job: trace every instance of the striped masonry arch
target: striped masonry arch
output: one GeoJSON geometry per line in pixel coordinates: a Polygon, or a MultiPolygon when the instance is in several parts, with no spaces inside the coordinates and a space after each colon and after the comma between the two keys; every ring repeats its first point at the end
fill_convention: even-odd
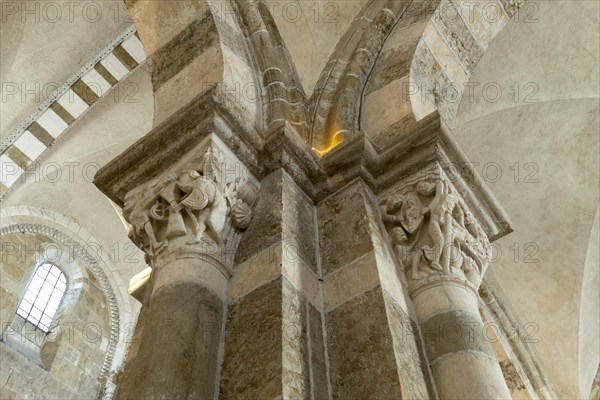
{"type": "Polygon", "coordinates": [[[146,61],[145,53],[133,24],[91,59],[78,71],[46,99],[0,143],[0,200],[19,183],[24,172],[35,167],[36,162],[49,147],[64,134],[84,115],[88,112],[95,103],[146,61]]]}

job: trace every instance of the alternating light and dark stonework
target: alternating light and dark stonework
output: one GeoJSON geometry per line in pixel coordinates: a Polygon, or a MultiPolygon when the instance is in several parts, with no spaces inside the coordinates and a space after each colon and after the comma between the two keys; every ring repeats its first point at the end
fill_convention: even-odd
{"type": "Polygon", "coordinates": [[[47,98],[4,139],[0,147],[1,178],[0,185],[0,198],[4,197],[10,188],[18,184],[27,170],[35,167],[45,152],[49,148],[69,130],[72,125],[86,114],[96,102],[139,66],[145,63],[146,56],[134,26],[131,26],[91,59],[78,71],[47,98]]]}
{"type": "Polygon", "coordinates": [[[539,392],[520,363],[501,358],[486,337],[479,290],[489,263],[489,243],[511,232],[509,219],[462,152],[436,111],[418,121],[408,98],[401,112],[389,111],[403,123],[387,120],[380,131],[365,132],[363,119],[376,120],[372,113],[363,113],[366,100],[398,78],[407,80],[425,24],[439,5],[437,1],[369,1],[333,53],[312,98],[306,98],[270,14],[257,2],[231,1],[200,6],[195,2],[138,2],[131,3],[138,15],[138,27],[152,70],[156,109],[154,129],[97,173],[94,184],[119,206],[131,227],[130,237],[146,254],[150,267],[130,289],[144,304],[123,373],[116,380],[116,398],[329,399],[368,398],[474,398],[505,399],[524,386],[534,398],[539,392]],[[254,102],[231,89],[234,83],[251,83],[254,102]],[[169,15],[182,16],[172,25],[169,15]],[[235,9],[235,13],[222,12],[225,6],[235,9]]]}

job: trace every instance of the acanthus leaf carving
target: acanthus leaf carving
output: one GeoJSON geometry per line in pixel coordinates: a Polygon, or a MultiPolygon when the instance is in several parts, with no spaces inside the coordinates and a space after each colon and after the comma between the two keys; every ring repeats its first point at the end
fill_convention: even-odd
{"type": "Polygon", "coordinates": [[[410,283],[418,281],[435,274],[460,276],[466,278],[474,287],[478,288],[489,264],[490,244],[486,234],[467,209],[456,190],[446,178],[436,174],[428,176],[389,194],[380,205],[382,217],[399,266],[403,269],[410,283]]]}

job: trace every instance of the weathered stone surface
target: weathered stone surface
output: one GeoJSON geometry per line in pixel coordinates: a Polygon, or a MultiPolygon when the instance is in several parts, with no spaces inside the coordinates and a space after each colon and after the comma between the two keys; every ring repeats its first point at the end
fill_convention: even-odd
{"type": "Polygon", "coordinates": [[[383,399],[402,398],[402,391],[395,358],[392,337],[390,332],[381,288],[377,287],[347,302],[326,315],[327,335],[332,397],[336,399],[350,399],[354,398],[367,399],[374,398],[383,399]]]}
{"type": "MultiPolygon", "coordinates": [[[[3,368],[0,368],[0,376],[4,383],[2,387],[2,399],[40,398],[76,398],[77,394],[74,388],[67,386],[56,377],[50,374],[38,366],[32,363],[12,348],[4,343],[0,341],[0,360],[2,358],[3,368]],[[37,377],[37,379],[30,379],[33,377],[37,377]],[[8,369],[3,366],[10,366],[8,369]]],[[[79,373],[72,375],[78,377],[79,373]]]]}
{"type": "Polygon", "coordinates": [[[158,90],[164,83],[174,76],[197,57],[209,48],[216,44],[217,34],[214,20],[211,14],[207,13],[202,18],[195,21],[189,25],[170,41],[154,53],[147,61],[152,68],[152,79],[154,90],[158,90]]]}
{"type": "MultiPolygon", "coordinates": [[[[98,287],[98,282],[92,274],[87,275],[84,286],[81,279],[69,274],[71,267],[56,261],[57,265],[67,274],[68,287],[53,323],[55,330],[48,336],[15,315],[18,303],[46,247],[61,248],[61,251],[69,251],[53,240],[41,234],[10,234],[2,236],[3,248],[0,265],[0,327],[4,341],[0,343],[0,358],[2,362],[0,377],[6,398],[57,398],[96,397],[100,388],[98,380],[106,354],[106,347],[102,347],[102,342],[107,342],[110,335],[110,320],[104,294],[98,287]]],[[[85,263],[76,256],[72,261],[85,269],[85,263]]]]}
{"type": "Polygon", "coordinates": [[[421,38],[421,43],[416,50],[412,66],[413,76],[420,89],[419,93],[419,97],[416,101],[423,103],[428,102],[432,105],[443,115],[455,115],[454,110],[458,108],[460,96],[456,86],[448,77],[446,73],[424,42],[421,38]]]}
{"type": "Polygon", "coordinates": [[[499,0],[496,2],[488,2],[477,4],[473,7],[474,3],[469,3],[469,0],[455,0],[455,6],[459,9],[464,20],[474,37],[484,50],[485,50],[509,21],[509,16],[503,12],[503,0],[499,0]]]}
{"type": "Polygon", "coordinates": [[[317,262],[316,258],[317,242],[316,212],[313,203],[300,189],[289,175],[284,172],[282,189],[284,205],[282,218],[284,223],[283,234],[284,247],[287,246],[299,257],[317,273],[317,262]]]}
{"type": "Polygon", "coordinates": [[[151,398],[213,398],[215,394],[218,360],[218,350],[221,339],[221,328],[223,320],[223,307],[220,299],[202,286],[192,283],[181,283],[161,287],[153,296],[145,312],[144,334],[140,339],[135,362],[126,374],[116,395],[116,399],[151,398]],[[164,369],[174,372],[170,374],[159,373],[164,369]]]}
{"type": "MultiPolygon", "coordinates": [[[[458,104],[461,98],[473,97],[472,95],[466,96],[466,86],[476,66],[482,59],[484,53],[523,4],[528,4],[521,0],[495,0],[480,2],[473,2],[466,0],[443,0],[427,25],[417,49],[416,53],[432,52],[435,62],[430,64],[430,68],[422,68],[417,65],[417,57],[414,58],[411,68],[411,80],[420,86],[410,94],[414,114],[420,119],[432,113],[437,109],[444,120],[453,128],[456,124],[456,118],[459,109],[458,104]],[[450,83],[455,86],[454,90],[445,89],[439,75],[448,77],[450,83]]],[[[526,13],[533,23],[539,6],[531,4],[530,12],[526,13]]],[[[514,22],[522,22],[516,18],[514,22]]]]}
{"type": "Polygon", "coordinates": [[[43,128],[36,122],[34,122],[26,129],[34,135],[34,137],[44,144],[47,148],[54,140],[54,138],[43,128]]]}
{"type": "Polygon", "coordinates": [[[314,400],[323,400],[329,398],[328,394],[329,390],[328,380],[328,374],[326,361],[323,325],[323,314],[308,302],[308,309],[309,327],[311,356],[312,378],[312,392],[314,400]]]}
{"type": "Polygon", "coordinates": [[[435,166],[408,177],[386,196],[385,202],[380,203],[382,215],[398,265],[405,272],[409,291],[415,306],[415,313],[421,328],[428,360],[440,398],[474,398],[505,399],[510,395],[493,350],[488,340],[478,305],[477,290],[489,265],[489,238],[467,207],[463,195],[466,191],[448,181],[442,168],[435,166]],[[467,364],[473,375],[472,384],[459,381],[456,371],[462,371],[467,364]]]}
{"type": "Polygon", "coordinates": [[[504,377],[506,381],[508,387],[511,392],[511,394],[525,389],[525,385],[524,385],[522,380],[513,363],[509,360],[504,360],[499,363],[504,377]]]}
{"type": "Polygon", "coordinates": [[[25,271],[19,267],[19,264],[11,262],[4,262],[2,265],[3,272],[9,277],[17,281],[24,281],[26,277],[25,276],[25,271]]]}
{"type": "Polygon", "coordinates": [[[463,351],[458,353],[452,353],[440,358],[436,364],[432,365],[433,374],[440,398],[449,399],[495,399],[502,400],[511,398],[497,361],[481,353],[463,351]],[[463,379],[466,375],[470,379],[463,379]]]}
{"type": "Polygon", "coordinates": [[[0,287],[0,321],[2,322],[2,326],[0,326],[0,333],[3,335],[7,327],[7,323],[11,320],[13,315],[17,308],[19,298],[12,292],[1,286],[0,287]]]}
{"type": "Polygon", "coordinates": [[[450,353],[454,353],[466,350],[477,351],[488,355],[493,358],[495,355],[485,333],[485,330],[480,317],[460,311],[452,311],[445,313],[439,314],[431,318],[421,325],[421,329],[423,333],[425,345],[430,362],[434,362],[440,357],[450,353]]]}
{"type": "Polygon", "coordinates": [[[323,276],[334,272],[372,249],[368,220],[364,204],[365,200],[363,188],[359,182],[354,182],[328,198],[318,206],[318,214],[320,227],[319,231],[321,251],[321,265],[323,276]]]}
{"type": "Polygon", "coordinates": [[[417,126],[417,122],[415,118],[414,114],[410,113],[403,116],[396,122],[388,126],[379,132],[371,137],[374,143],[379,148],[384,148],[390,143],[397,139],[398,135],[403,135],[407,132],[409,132],[417,126]]]}
{"type": "MultiPolygon", "coordinates": [[[[235,18],[228,22],[216,19],[214,27],[187,21],[183,30],[167,27],[172,36],[154,51],[150,61],[159,80],[155,80],[158,122],[169,114],[174,116],[148,135],[100,176],[99,186],[110,195],[120,199],[137,184],[165,173],[206,134],[220,137],[243,162],[263,181],[251,222],[240,244],[235,261],[240,268],[225,277],[231,280],[220,389],[221,398],[287,398],[434,397],[427,385],[428,373],[418,338],[403,347],[403,324],[418,332],[408,315],[413,315],[410,301],[404,298],[404,277],[397,273],[374,193],[382,194],[398,181],[406,160],[412,169],[419,163],[438,164],[460,153],[437,134],[417,135],[424,124],[405,127],[413,136],[401,142],[388,129],[389,149],[380,140],[374,147],[364,132],[358,132],[364,90],[377,58],[381,55],[381,68],[371,86],[382,90],[372,98],[393,96],[408,79],[409,60],[425,24],[416,22],[409,41],[398,34],[396,47],[384,48],[390,32],[404,16],[413,23],[429,13],[405,13],[407,7],[432,1],[389,1],[369,2],[333,54],[314,97],[310,136],[306,137],[302,130],[308,105],[294,72],[279,34],[263,3],[248,6],[263,11],[258,21],[250,21],[237,2],[233,11],[240,14],[240,28],[250,43],[241,42],[235,18]],[[283,131],[271,129],[274,123],[290,128],[294,140],[322,145],[328,133],[358,134],[358,153],[340,152],[337,159],[301,164],[303,146],[292,146],[284,140],[274,139],[283,131]],[[221,106],[230,103],[230,94],[219,91],[229,82],[240,83],[239,76],[261,79],[263,102],[255,107],[260,117],[254,120],[242,110],[221,106]],[[326,278],[335,273],[339,301],[328,303],[323,291],[326,278]],[[219,90],[206,90],[207,101],[198,102],[198,85],[214,79],[219,90]],[[303,264],[287,259],[289,246],[294,247],[303,264]],[[245,64],[242,55],[249,43],[254,63],[245,64]],[[297,172],[293,183],[282,170],[263,177],[276,168],[297,172]],[[327,324],[319,323],[324,301],[327,324]],[[319,336],[324,324],[327,328],[327,341],[319,336]],[[263,255],[275,248],[276,259],[263,255]],[[396,301],[384,298],[382,286],[396,301]],[[240,284],[242,278],[252,278],[252,284],[240,284]],[[255,255],[260,261],[248,268],[255,255]],[[357,261],[369,257],[367,266],[357,261]],[[147,155],[161,149],[154,158],[147,155]]],[[[414,117],[407,96],[392,105],[397,112],[371,115],[377,133],[414,117]]],[[[435,54],[428,53],[421,68],[441,71],[430,84],[437,89],[454,79],[435,62],[435,54]]],[[[455,37],[454,49],[462,46],[467,61],[478,49],[465,37],[455,37]]],[[[135,348],[136,365],[147,355],[148,346],[135,348]]],[[[434,350],[443,355],[463,351],[461,346],[434,350]]],[[[183,200],[190,193],[181,187],[175,200],[183,200]]],[[[161,206],[177,209],[178,201],[166,201],[161,206]]],[[[144,336],[153,336],[145,319],[144,336]]],[[[439,129],[439,119],[426,127],[439,129]]],[[[151,313],[153,298],[145,312],[151,313]]]]}
{"type": "Polygon", "coordinates": [[[279,170],[266,177],[261,183],[260,191],[257,196],[257,201],[253,210],[253,220],[251,224],[248,228],[238,247],[235,259],[236,265],[255,255],[274,244],[282,242],[283,196],[282,190],[283,184],[283,171],[279,170]]]}
{"type": "Polygon", "coordinates": [[[302,293],[295,288],[287,279],[282,278],[282,307],[283,313],[282,324],[282,370],[283,398],[298,399],[307,399],[311,398],[310,376],[310,356],[307,311],[307,302],[302,293]]]}
{"type": "Polygon", "coordinates": [[[432,19],[442,34],[447,40],[449,45],[458,57],[461,63],[467,71],[472,71],[483,55],[483,51],[470,32],[460,14],[460,12],[452,1],[448,0],[443,0],[432,19]]]}
{"type": "Polygon", "coordinates": [[[97,63],[94,67],[94,68],[100,75],[100,76],[104,79],[112,86],[116,85],[117,82],[118,84],[118,80],[114,77],[112,75],[101,63],[97,63]]]}
{"type": "Polygon", "coordinates": [[[225,349],[221,373],[220,394],[220,399],[272,399],[282,395],[282,324],[283,320],[282,309],[282,279],[278,278],[270,283],[266,284],[234,303],[229,304],[228,308],[224,347],[225,349]]]}
{"type": "Polygon", "coordinates": [[[26,169],[28,165],[30,162],[29,158],[21,151],[15,146],[11,146],[6,152],[5,154],[18,166],[22,169],[26,169]]]}
{"type": "MultiPolygon", "coordinates": [[[[503,315],[503,323],[498,322],[498,315],[493,312],[497,310],[491,312],[488,303],[482,309],[482,317],[484,322],[485,334],[494,352],[499,364],[513,400],[528,400],[532,398],[531,394],[538,391],[543,392],[539,388],[544,387],[540,383],[541,374],[537,371],[533,370],[527,355],[523,358],[522,354],[528,354],[523,351],[523,346],[512,346],[508,344],[511,342],[524,342],[518,332],[512,339],[507,340],[506,332],[503,328],[504,324],[513,324],[509,326],[515,326],[514,317],[508,314],[503,315]]],[[[488,302],[493,295],[489,283],[484,281],[480,291],[484,304],[488,302]]],[[[502,300],[498,299],[493,302],[502,302],[502,300]]]]}
{"type": "MultiPolygon", "coordinates": [[[[419,21],[417,17],[417,21],[411,24],[407,21],[402,20],[394,29],[389,38],[387,39],[382,52],[378,58],[367,84],[365,95],[369,95],[396,80],[408,75],[412,61],[413,56],[425,26],[425,21],[419,21]]],[[[409,7],[408,14],[411,10],[409,7]]]]}
{"type": "Polygon", "coordinates": [[[427,359],[422,343],[421,333],[416,322],[411,319],[393,299],[390,295],[383,291],[388,314],[389,328],[393,338],[393,344],[397,365],[399,377],[401,383],[403,396],[410,399],[418,399],[435,398],[432,379],[427,359]]]}
{"type": "Polygon", "coordinates": [[[246,51],[245,48],[246,44],[243,37],[240,32],[234,29],[231,25],[220,20],[216,18],[215,22],[218,32],[221,43],[229,48],[235,54],[242,59],[244,59],[246,55],[246,51]]]}
{"type": "Polygon", "coordinates": [[[361,294],[371,289],[379,284],[379,275],[374,251],[369,253],[342,267],[335,272],[324,277],[323,281],[323,306],[325,311],[333,309],[351,299],[357,295],[361,294]]]}
{"type": "Polygon", "coordinates": [[[467,83],[469,75],[466,69],[461,63],[436,26],[432,23],[425,28],[422,38],[424,42],[432,53],[446,74],[452,82],[460,88],[467,83]]]}
{"type": "Polygon", "coordinates": [[[132,70],[138,65],[137,61],[124,49],[122,45],[116,46],[113,52],[115,56],[120,61],[131,71],[132,70]]]}
{"type": "Polygon", "coordinates": [[[237,251],[235,262],[239,264],[251,258],[272,245],[280,243],[282,247],[283,256],[287,262],[296,262],[300,259],[316,273],[317,269],[316,254],[317,249],[315,208],[312,202],[301,190],[287,173],[281,169],[272,173],[262,181],[261,187],[253,213],[253,221],[246,231],[237,251]]]}
{"type": "Polygon", "coordinates": [[[599,400],[600,398],[600,366],[599,366],[594,379],[590,393],[590,400],[599,400]]]}
{"type": "Polygon", "coordinates": [[[504,8],[505,11],[509,17],[511,17],[518,11],[519,7],[523,5],[525,0],[500,0],[501,3],[504,8]]]}
{"type": "MultiPolygon", "coordinates": [[[[229,306],[221,396],[251,398],[266,393],[270,396],[275,396],[273,387],[278,387],[284,398],[325,398],[327,394],[327,383],[320,313],[310,302],[318,304],[320,298],[316,284],[316,292],[310,290],[307,298],[306,290],[314,285],[306,283],[306,278],[317,280],[313,276],[300,273],[299,269],[307,268],[305,262],[294,261],[300,255],[284,251],[287,243],[280,243],[272,246],[237,266],[230,295],[233,301],[229,306]],[[228,378],[239,371],[238,363],[249,363],[249,356],[255,372],[249,378],[252,382],[239,385],[239,379],[228,378]],[[268,324],[268,338],[260,338],[260,332],[251,337],[252,330],[240,336],[240,324],[246,326],[257,323],[261,332],[268,324]],[[280,367],[272,371],[273,358],[279,358],[280,367]],[[272,360],[265,366],[264,350],[267,346],[269,350],[267,361],[272,360]],[[263,376],[266,367],[269,371],[267,377],[263,376]],[[274,280],[264,283],[269,276],[274,280]],[[245,319],[252,317],[252,323],[245,319]],[[309,307],[313,312],[309,316],[309,307]],[[261,301],[259,306],[254,301],[261,301]],[[273,386],[278,381],[279,385],[273,386]]],[[[305,201],[304,196],[289,198],[301,194],[292,188],[284,194],[284,207],[292,207],[290,213],[283,213],[282,229],[289,234],[300,229],[305,222],[297,220],[297,200],[305,201]]],[[[293,183],[283,181],[284,186],[293,183]]],[[[307,210],[311,213],[311,205],[307,210]]]]}
{"type": "Polygon", "coordinates": [[[78,79],[71,87],[72,90],[85,102],[89,105],[93,104],[97,101],[99,96],[88,86],[82,81],[78,79]]]}
{"type": "MultiPolygon", "coordinates": [[[[263,272],[261,285],[276,279],[281,279],[281,304],[277,303],[273,310],[281,309],[281,380],[282,390],[275,396],[290,397],[306,397],[309,392],[312,397],[328,392],[327,352],[323,348],[321,308],[325,297],[325,309],[337,311],[336,307],[344,308],[347,301],[379,284],[386,288],[385,284],[395,278],[395,263],[390,255],[387,235],[379,235],[373,226],[381,222],[376,208],[370,213],[363,210],[364,199],[354,201],[352,190],[347,190],[335,200],[322,207],[318,217],[327,220],[322,227],[315,223],[314,204],[282,177],[273,197],[267,189],[261,194],[265,197],[256,221],[240,249],[238,261],[246,262],[256,255],[273,248],[278,248],[278,258],[268,265],[258,263],[253,278],[263,272]],[[299,278],[288,285],[286,279],[276,277],[280,270],[296,272],[301,269],[282,256],[281,247],[295,246],[300,257],[311,269],[311,288],[319,288],[321,254],[328,277],[335,274],[339,301],[329,303],[322,290],[313,290],[309,300],[302,297],[307,291],[299,284],[308,274],[295,274],[299,278]],[[291,330],[298,328],[299,335],[285,336],[291,330]],[[357,260],[366,260],[370,255],[369,264],[360,264],[357,260]],[[322,238],[330,240],[319,247],[322,238]]],[[[165,165],[155,151],[169,147],[168,143],[181,143],[164,151],[162,159],[179,160],[178,156],[193,146],[179,138],[211,134],[217,126],[232,139],[227,144],[236,149],[246,146],[258,149],[254,158],[258,170],[269,171],[275,162],[270,157],[282,143],[272,145],[267,139],[254,141],[240,134],[238,120],[232,122],[234,116],[239,116],[239,120],[245,120],[244,111],[227,113],[212,103],[196,103],[185,109],[179,107],[198,92],[190,83],[201,85],[212,79],[218,79],[223,71],[219,67],[230,73],[232,69],[247,68],[239,75],[257,77],[266,86],[258,89],[268,101],[255,107],[261,111],[259,119],[246,121],[258,138],[269,138],[275,135],[267,128],[275,115],[281,123],[296,127],[302,124],[302,112],[308,108],[301,89],[292,85],[297,82],[293,69],[280,68],[286,64],[293,65],[277,29],[282,28],[268,18],[267,2],[251,2],[264,11],[262,20],[251,26],[244,18],[247,37],[255,46],[250,53],[261,67],[239,63],[221,64],[221,57],[230,52],[240,59],[250,48],[237,36],[239,32],[229,22],[215,21],[220,43],[209,47],[210,51],[194,55],[195,48],[204,46],[203,40],[218,35],[211,26],[208,36],[199,37],[205,27],[196,25],[190,37],[180,37],[190,32],[185,28],[199,19],[190,5],[204,3],[184,0],[176,2],[139,1],[157,13],[146,12],[141,20],[146,29],[146,38],[159,37],[149,40],[148,52],[157,56],[166,55],[155,72],[159,76],[164,73],[165,82],[156,85],[167,100],[156,108],[164,114],[164,105],[184,122],[163,128],[166,134],[152,145],[140,145],[143,154],[154,156],[145,161],[156,166],[145,171],[163,173],[165,165]],[[191,108],[198,108],[196,116],[206,114],[214,122],[205,124],[197,123],[203,119],[183,116],[191,108]]],[[[384,34],[394,27],[403,23],[396,20],[415,16],[401,10],[402,5],[420,3],[419,0],[401,2],[392,0],[369,2],[365,12],[360,14],[354,27],[346,37],[350,39],[341,43],[323,75],[332,78],[317,88],[335,94],[322,97],[323,103],[316,101],[314,125],[328,128],[298,138],[313,140],[312,136],[346,129],[366,138],[364,146],[355,154],[346,153],[348,164],[341,163],[335,177],[322,175],[323,180],[313,179],[316,173],[305,171],[290,159],[294,157],[293,152],[282,153],[281,164],[290,170],[297,168],[306,180],[302,190],[314,186],[313,198],[316,202],[354,179],[363,179],[370,188],[379,194],[384,193],[400,174],[395,173],[409,162],[411,167],[423,157],[438,162],[445,157],[446,144],[429,136],[422,136],[422,142],[416,141],[398,142],[398,137],[405,133],[415,133],[419,126],[413,123],[414,114],[389,102],[373,101],[382,110],[380,114],[373,114],[372,120],[380,123],[376,130],[383,133],[385,140],[374,140],[376,150],[371,147],[363,127],[354,119],[356,110],[362,112],[364,89],[367,77],[371,73],[371,86],[367,92],[385,100],[400,88],[394,84],[407,77],[408,61],[415,36],[397,36],[398,46],[385,49],[391,39],[384,34]],[[412,151],[429,140],[428,154],[412,151]],[[389,150],[387,159],[380,155],[380,151],[389,150]],[[379,56],[380,63],[375,64],[375,71],[370,68],[379,56]],[[382,104],[395,109],[390,113],[382,104]],[[387,88],[379,93],[369,90],[387,88]]],[[[406,381],[403,375],[399,376],[401,391],[414,391],[414,395],[425,397],[416,362],[420,346],[416,337],[414,346],[400,347],[401,325],[405,322],[417,331],[406,314],[412,311],[410,302],[402,303],[397,310],[384,295],[387,323],[382,317],[378,328],[386,326],[390,329],[397,367],[408,370],[406,381]]],[[[52,364],[61,371],[66,371],[68,362],[82,365],[86,371],[96,372],[92,358],[83,354],[90,351],[83,342],[76,344],[82,348],[77,350],[64,347],[64,353],[43,359],[44,364],[52,364]]],[[[462,82],[439,57],[439,52],[428,43],[431,56],[426,60],[434,62],[428,70],[434,72],[443,71],[431,80],[424,80],[438,94],[449,83],[462,82]]],[[[80,298],[81,305],[73,315],[77,318],[102,318],[105,307],[92,301],[97,294],[96,286],[89,282],[89,294],[83,293],[80,298]]],[[[260,290],[260,285],[248,285],[236,292],[235,303],[244,302],[253,290],[260,290]]],[[[433,350],[437,354],[452,354],[465,350],[466,343],[460,343],[451,349],[447,343],[433,350]]],[[[233,6],[232,14],[224,17],[236,21],[244,4],[243,0],[226,3],[233,6]]],[[[16,296],[2,293],[3,303],[13,309],[16,305],[16,296]]],[[[19,279],[23,276],[9,266],[6,271],[11,278],[19,279]]],[[[495,220],[494,209],[485,209],[483,219],[495,220]]],[[[464,45],[467,53],[474,48],[461,37],[457,37],[459,44],[464,45]]],[[[87,394],[81,384],[81,372],[75,388],[79,394],[87,394]]],[[[18,153],[11,152],[7,154],[23,166],[23,159],[18,153]]],[[[133,64],[116,50],[116,56],[130,68],[133,64]]],[[[244,374],[247,369],[241,369],[230,377],[230,383],[244,374]]],[[[402,297],[401,284],[393,295],[396,300],[402,297]]],[[[233,333],[242,332],[247,326],[239,324],[233,333]]],[[[225,95],[216,99],[215,103],[228,101],[225,95]]],[[[260,359],[263,354],[257,350],[251,355],[260,359]]],[[[262,298],[253,304],[261,308],[264,302],[262,298]]],[[[444,44],[445,37],[439,35],[436,42],[444,44]]],[[[315,162],[316,169],[330,161],[315,162]]],[[[448,47],[449,52],[460,50],[455,42],[454,48],[448,47]]],[[[131,352],[141,358],[137,346],[131,352]]],[[[342,325],[341,333],[353,328],[342,325]]],[[[467,23],[467,33],[475,33],[467,23]]],[[[479,185],[470,181],[465,184],[474,187],[479,185]]],[[[341,319],[349,317],[345,314],[337,316],[341,319]]],[[[137,167],[130,164],[124,170],[137,167]]],[[[332,2],[337,6],[345,2],[332,2]]],[[[336,43],[326,43],[332,48],[336,43]]],[[[440,111],[445,106],[441,100],[440,111]]],[[[144,178],[142,173],[135,176],[144,178]]]]}
{"type": "MultiPolygon", "coordinates": [[[[215,44],[208,47],[196,57],[192,59],[178,71],[174,68],[169,68],[170,71],[175,74],[163,83],[155,92],[155,105],[154,120],[156,125],[169,120],[173,116],[181,116],[177,113],[181,108],[181,104],[189,104],[196,101],[199,93],[203,93],[209,90],[216,84],[222,85],[223,75],[223,53],[221,48],[215,44]]],[[[170,58],[165,62],[170,65],[170,58]]]]}

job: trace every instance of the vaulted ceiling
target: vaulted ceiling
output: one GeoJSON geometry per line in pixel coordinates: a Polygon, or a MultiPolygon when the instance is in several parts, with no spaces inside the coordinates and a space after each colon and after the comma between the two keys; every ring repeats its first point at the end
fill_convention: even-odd
{"type": "MultiPolygon", "coordinates": [[[[514,16],[489,44],[468,75],[464,75],[476,90],[463,93],[453,118],[454,134],[513,220],[515,232],[497,243],[501,254],[491,268],[522,323],[531,323],[538,328],[533,338],[542,363],[561,398],[587,397],[598,365],[598,355],[585,350],[598,348],[598,240],[598,226],[599,136],[599,2],[586,0],[558,1],[536,3],[535,21],[514,16]],[[500,87],[503,93],[496,101],[491,90],[483,91],[484,86],[500,87]]],[[[110,202],[93,186],[87,165],[102,166],[150,130],[155,113],[151,74],[148,68],[138,69],[119,85],[132,84],[137,88],[131,102],[112,96],[103,97],[92,111],[81,118],[66,136],[52,146],[41,161],[43,167],[55,163],[67,174],[65,163],[76,162],[75,179],[52,179],[56,169],[41,168],[4,197],[2,208],[25,206],[49,209],[74,218],[107,248],[128,241],[123,223],[110,202]]],[[[94,23],[76,18],[74,23],[22,23],[15,17],[2,24],[2,81],[30,85],[64,81],[125,28],[129,22],[125,17],[114,18],[115,4],[100,2],[104,15],[111,16],[94,23]]],[[[305,2],[285,0],[271,7],[272,17],[292,59],[301,84],[308,98],[338,43],[367,0],[305,2]]],[[[3,102],[1,136],[5,137],[36,105],[34,96],[3,102]]],[[[115,277],[123,286],[146,265],[138,252],[131,262],[123,262],[128,250],[120,247],[120,258],[114,259],[115,277]]],[[[450,46],[441,35],[438,50],[431,50],[443,69],[452,71],[450,58],[445,61],[442,45],[450,46]]],[[[431,97],[419,107],[425,115],[437,106],[431,97]]],[[[378,119],[363,115],[366,129],[378,119]]]]}
{"type": "Polygon", "coordinates": [[[564,398],[584,398],[588,396],[598,363],[598,342],[598,301],[599,271],[597,238],[600,170],[599,159],[600,105],[598,16],[600,11],[599,2],[541,2],[534,23],[510,23],[492,44],[471,76],[471,82],[478,85],[472,96],[463,96],[458,112],[455,135],[481,173],[487,171],[487,182],[513,220],[515,232],[497,242],[502,254],[492,268],[522,322],[536,330],[535,343],[543,364],[564,398]],[[503,89],[503,95],[492,103],[493,90],[486,94],[482,87],[490,83],[503,89]],[[583,30],[582,25],[593,29],[583,30]],[[503,175],[496,177],[496,170],[503,175]]]}
{"type": "Polygon", "coordinates": [[[86,0],[78,3],[23,3],[3,1],[2,7],[3,13],[0,31],[2,56],[0,60],[0,78],[2,82],[3,99],[0,114],[1,120],[0,139],[4,139],[40,102],[62,84],[91,58],[122,32],[132,21],[122,2],[98,2],[86,0]]]}

